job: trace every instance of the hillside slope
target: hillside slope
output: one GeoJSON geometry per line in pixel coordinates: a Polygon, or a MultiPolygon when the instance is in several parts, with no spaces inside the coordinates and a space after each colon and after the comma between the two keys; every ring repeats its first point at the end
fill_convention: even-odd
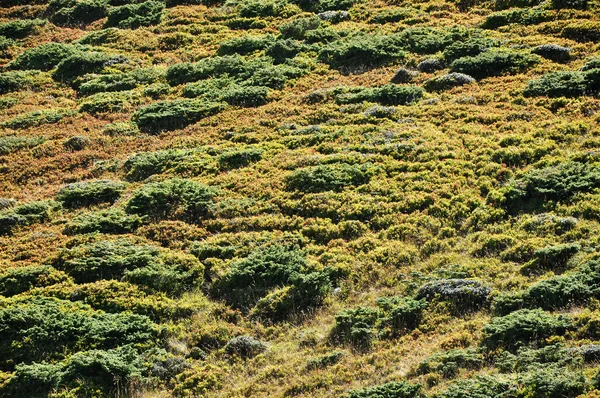
{"type": "Polygon", "coordinates": [[[600,3],[596,0],[371,0],[2,0],[0,12],[0,397],[344,397],[355,398],[596,397],[600,395],[600,3]]]}

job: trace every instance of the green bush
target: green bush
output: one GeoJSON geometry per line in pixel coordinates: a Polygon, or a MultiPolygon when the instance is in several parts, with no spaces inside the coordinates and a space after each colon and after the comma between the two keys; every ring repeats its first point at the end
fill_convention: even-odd
{"type": "Polygon", "coordinates": [[[417,328],[421,322],[423,312],[427,305],[426,300],[418,300],[408,297],[393,297],[389,298],[379,298],[376,303],[382,311],[378,324],[379,329],[384,329],[384,333],[393,336],[402,335],[417,328]]]}
{"type": "Polygon", "coordinates": [[[437,353],[420,362],[417,369],[418,374],[438,373],[439,374],[446,378],[452,378],[456,377],[459,369],[466,369],[473,370],[480,369],[484,364],[484,360],[483,355],[472,349],[465,350],[459,349],[454,349],[438,353],[437,353]]]}
{"type": "Polygon", "coordinates": [[[307,266],[304,253],[297,249],[279,245],[271,245],[254,251],[247,257],[232,264],[227,274],[216,284],[215,289],[217,294],[225,297],[228,302],[237,307],[247,307],[263,296],[271,289],[278,286],[290,285],[293,277],[303,272],[307,266]]]}
{"type": "Polygon", "coordinates": [[[22,39],[30,35],[35,33],[40,27],[46,24],[46,20],[36,19],[19,19],[11,21],[0,24],[0,35],[10,39],[22,39]]]}
{"type": "Polygon", "coordinates": [[[374,67],[386,65],[404,60],[407,54],[403,49],[403,42],[396,36],[372,35],[359,35],[352,37],[339,40],[323,46],[318,55],[320,61],[324,62],[332,67],[349,73],[360,72],[374,67]]]}
{"type": "Polygon", "coordinates": [[[238,4],[239,15],[244,18],[261,17],[266,17],[279,16],[281,12],[286,4],[286,1],[278,1],[270,0],[266,1],[248,0],[243,1],[238,4]]]}
{"type": "Polygon", "coordinates": [[[144,107],[136,111],[132,117],[132,121],[137,124],[141,131],[151,134],[157,134],[163,131],[168,131],[181,129],[202,119],[220,112],[224,107],[223,103],[209,102],[193,99],[177,99],[179,100],[157,102],[144,107]]]}
{"type": "Polygon", "coordinates": [[[485,37],[475,36],[464,40],[457,41],[445,47],[443,51],[444,59],[449,63],[459,58],[476,56],[486,51],[490,48],[497,46],[497,41],[485,37]]]}
{"type": "Polygon", "coordinates": [[[284,63],[288,59],[294,58],[298,54],[303,51],[307,51],[310,47],[301,41],[292,39],[278,39],[272,41],[265,49],[265,54],[273,58],[274,63],[279,64],[284,63]]]}
{"type": "Polygon", "coordinates": [[[581,192],[589,192],[600,186],[600,171],[592,165],[572,161],[543,168],[533,168],[507,186],[506,201],[505,205],[510,208],[523,207],[537,207],[547,201],[567,201],[574,195],[581,192]]]}
{"type": "Polygon", "coordinates": [[[561,33],[561,36],[573,40],[584,43],[589,42],[598,42],[600,39],[600,22],[592,21],[583,21],[581,22],[573,23],[568,25],[564,27],[561,33]]]}
{"type": "Polygon", "coordinates": [[[5,156],[11,153],[18,151],[22,149],[28,149],[33,148],[44,143],[47,140],[43,137],[37,136],[31,137],[27,137],[12,135],[0,136],[0,156],[5,156]]]}
{"type": "Polygon", "coordinates": [[[28,84],[28,75],[23,72],[11,71],[8,72],[0,73],[0,94],[5,94],[11,92],[18,91],[27,88],[28,84]]]}
{"type": "Polygon", "coordinates": [[[56,69],[53,74],[53,78],[57,81],[73,85],[75,83],[76,79],[86,74],[99,72],[111,61],[111,57],[105,53],[94,52],[90,53],[77,53],[63,60],[58,64],[56,69]]]}
{"type": "Polygon", "coordinates": [[[288,22],[284,23],[279,26],[279,30],[285,39],[304,39],[307,32],[313,30],[317,29],[322,24],[321,19],[316,16],[311,16],[309,17],[303,17],[294,19],[288,22]]]}
{"type": "Polygon", "coordinates": [[[15,365],[24,362],[58,359],[75,351],[88,348],[110,349],[129,344],[152,344],[157,336],[157,327],[147,317],[130,314],[108,314],[94,311],[87,305],[51,298],[39,297],[9,298],[0,311],[0,365],[4,368],[11,368],[15,365]]]}
{"type": "Polygon", "coordinates": [[[349,398],[419,398],[424,396],[421,392],[421,386],[417,384],[412,384],[405,381],[399,382],[391,382],[372,387],[368,387],[350,391],[348,397],[349,398]]]}
{"type": "Polygon", "coordinates": [[[266,104],[268,101],[269,88],[260,86],[234,86],[236,85],[225,88],[221,94],[221,100],[233,106],[254,107],[266,104]]]}
{"type": "Polygon", "coordinates": [[[68,276],[64,273],[46,265],[40,266],[28,266],[8,269],[0,274],[0,296],[10,297],[30,290],[35,287],[41,287],[53,285],[68,280],[68,276]]]}
{"type": "Polygon", "coordinates": [[[162,98],[167,95],[168,95],[171,90],[170,85],[163,83],[155,83],[157,84],[152,84],[144,88],[143,93],[144,95],[149,97],[153,99],[157,99],[162,98]]]}
{"type": "Polygon", "coordinates": [[[88,244],[76,246],[70,249],[63,249],[53,261],[54,267],[67,273],[78,283],[88,283],[104,279],[108,280],[113,279],[128,281],[134,284],[147,287],[153,290],[167,293],[173,295],[178,295],[202,284],[204,267],[196,258],[190,255],[183,255],[168,251],[160,250],[156,247],[135,245],[129,239],[118,239],[113,241],[100,241],[88,244]]]}
{"type": "Polygon", "coordinates": [[[454,42],[464,40],[466,35],[455,32],[447,32],[443,30],[426,27],[412,27],[404,30],[397,35],[397,38],[404,48],[414,53],[421,54],[433,54],[439,51],[443,51],[445,47],[454,42]]]}
{"type": "Polygon", "coordinates": [[[230,150],[223,153],[219,155],[218,160],[221,169],[228,170],[249,166],[251,164],[260,161],[262,158],[263,150],[251,148],[251,149],[230,150]]]}
{"type": "Polygon", "coordinates": [[[521,272],[527,274],[535,272],[551,270],[557,273],[563,272],[567,265],[568,260],[580,250],[580,245],[571,243],[550,246],[535,250],[533,254],[533,259],[522,267],[521,272]]]}
{"type": "Polygon", "coordinates": [[[539,9],[535,8],[523,8],[519,9],[512,9],[493,13],[487,16],[482,26],[485,29],[496,29],[500,27],[512,24],[534,25],[554,20],[556,17],[555,13],[542,8],[539,9]]]}
{"type": "Polygon", "coordinates": [[[81,214],[77,216],[64,227],[64,234],[71,235],[82,234],[96,232],[111,234],[122,234],[134,232],[140,226],[144,224],[145,218],[137,215],[129,215],[120,209],[107,209],[94,212],[81,214]]]}
{"type": "Polygon", "coordinates": [[[475,79],[470,76],[460,73],[454,73],[456,72],[436,77],[430,79],[423,83],[424,88],[429,91],[441,91],[448,90],[452,88],[475,83],[475,79]]]}
{"type": "Polygon", "coordinates": [[[350,8],[355,4],[360,2],[362,0],[292,0],[291,2],[300,6],[303,10],[313,12],[320,12],[334,10],[346,10],[350,8]]]}
{"type": "Polygon", "coordinates": [[[266,351],[267,347],[264,343],[250,336],[239,336],[232,339],[228,342],[224,348],[227,355],[232,356],[236,356],[245,359],[251,358],[265,351],[266,351]]]}
{"type": "Polygon", "coordinates": [[[569,48],[554,44],[544,44],[535,47],[532,49],[532,53],[542,56],[544,58],[552,60],[556,62],[567,62],[570,58],[570,53],[571,49],[569,48]]]}
{"type": "Polygon", "coordinates": [[[151,26],[159,23],[165,6],[164,2],[150,0],[142,3],[134,4],[129,4],[109,9],[106,22],[104,27],[117,27],[123,29],[135,29],[144,26],[151,26]]]}
{"type": "Polygon", "coordinates": [[[171,179],[160,182],[150,183],[145,185],[136,192],[126,205],[126,211],[130,214],[136,214],[142,216],[146,216],[153,220],[168,219],[179,219],[191,222],[199,222],[211,213],[214,205],[214,198],[216,191],[210,187],[191,180],[179,179],[171,179]]]}
{"type": "Polygon", "coordinates": [[[505,377],[491,376],[487,375],[485,376],[477,376],[467,379],[459,380],[449,385],[448,388],[435,395],[435,398],[473,398],[496,397],[517,397],[517,386],[514,380],[505,377]]]}
{"type": "Polygon", "coordinates": [[[478,309],[486,305],[491,291],[490,288],[475,280],[459,279],[446,279],[428,283],[422,286],[418,291],[416,297],[418,299],[424,299],[428,301],[444,301],[451,302],[454,307],[459,311],[468,311],[478,309]]]}
{"type": "Polygon", "coordinates": [[[357,307],[359,308],[344,310],[335,315],[335,324],[330,333],[330,339],[335,343],[347,343],[358,349],[365,349],[370,347],[373,336],[373,330],[379,316],[379,310],[367,307],[357,307]]]}
{"type": "Polygon", "coordinates": [[[34,201],[13,207],[0,211],[0,235],[5,234],[10,234],[16,228],[22,226],[27,226],[36,223],[44,222],[50,219],[50,211],[53,203],[49,201],[34,201]]]}
{"type": "Polygon", "coordinates": [[[589,5],[589,0],[552,0],[551,5],[552,3],[552,8],[557,9],[570,9],[587,10],[589,5]]]}
{"type": "Polygon", "coordinates": [[[47,124],[55,124],[64,118],[75,114],[75,111],[67,109],[50,109],[46,110],[38,110],[19,115],[14,118],[0,124],[0,126],[15,130],[31,128],[47,124]]]}
{"type": "Polygon", "coordinates": [[[124,162],[123,168],[126,173],[126,179],[133,181],[141,181],[153,175],[164,173],[168,171],[179,173],[187,171],[189,166],[193,169],[197,166],[202,171],[211,167],[204,162],[202,158],[196,158],[199,152],[192,150],[174,149],[172,150],[165,150],[153,152],[143,152],[132,156],[124,162]]]}
{"type": "Polygon", "coordinates": [[[329,354],[324,355],[316,358],[310,359],[307,363],[307,369],[311,370],[318,369],[323,369],[336,364],[340,362],[346,355],[343,351],[334,351],[329,354]]]}
{"type": "Polygon", "coordinates": [[[237,54],[244,55],[252,53],[256,51],[263,50],[274,40],[273,36],[268,35],[260,36],[255,36],[247,35],[222,42],[219,47],[217,54],[222,56],[225,55],[237,54]]]}
{"type": "Polygon", "coordinates": [[[39,363],[17,365],[15,372],[0,392],[10,395],[15,394],[20,395],[24,394],[29,397],[44,397],[58,390],[71,390],[82,396],[98,396],[97,394],[104,396],[131,396],[134,392],[136,382],[143,380],[142,374],[147,372],[148,365],[133,347],[127,346],[109,350],[97,350],[78,352],[68,359],[57,364],[39,363]]]}
{"type": "Polygon", "coordinates": [[[97,20],[105,17],[108,5],[108,1],[104,0],[79,0],[72,2],[66,2],[67,6],[60,6],[60,0],[56,1],[51,1],[49,5],[49,9],[60,7],[52,14],[50,19],[55,25],[73,27],[86,25],[97,20]]]}
{"type": "Polygon", "coordinates": [[[523,8],[532,7],[537,5],[541,3],[541,0],[495,0],[494,3],[495,9],[500,10],[516,7],[523,8]]]}
{"type": "Polygon", "coordinates": [[[478,79],[505,74],[512,74],[524,71],[538,62],[539,58],[535,55],[513,52],[488,51],[475,56],[459,58],[451,63],[450,68],[452,72],[457,72],[466,74],[478,79]]]}
{"type": "Polygon", "coordinates": [[[20,54],[10,65],[12,69],[27,70],[32,70],[30,69],[47,71],[52,69],[57,66],[60,62],[80,51],[80,49],[75,45],[63,43],[47,43],[27,50],[20,54]]]}
{"type": "Polygon", "coordinates": [[[166,75],[167,82],[173,86],[184,83],[197,81],[203,79],[225,75],[235,76],[241,79],[247,78],[249,76],[261,66],[265,63],[247,61],[239,55],[234,55],[228,55],[220,57],[214,57],[206,58],[196,63],[183,63],[174,65],[168,68],[166,75]]]}
{"type": "Polygon", "coordinates": [[[500,347],[510,350],[516,349],[530,343],[543,343],[544,339],[557,335],[563,335],[568,329],[570,325],[570,320],[563,316],[553,316],[544,311],[538,309],[532,310],[526,309],[522,309],[501,317],[492,318],[492,321],[483,328],[484,337],[482,344],[487,350],[493,350],[500,347]]]}
{"type": "Polygon", "coordinates": [[[77,208],[102,203],[113,203],[120,197],[125,188],[125,184],[121,182],[109,180],[95,180],[91,181],[85,181],[69,184],[63,187],[58,193],[56,199],[68,208],[77,208]]]}
{"type": "Polygon", "coordinates": [[[110,92],[131,90],[139,86],[157,82],[161,77],[159,73],[153,69],[136,69],[130,72],[121,74],[114,74],[104,75],[87,81],[79,86],[79,92],[84,95],[88,95],[103,92],[110,92]]]}
{"type": "Polygon", "coordinates": [[[131,123],[115,122],[117,123],[113,123],[105,125],[102,132],[106,135],[113,137],[122,136],[133,136],[139,134],[139,130],[135,124],[131,123]]]}
{"type": "Polygon", "coordinates": [[[538,79],[529,81],[528,85],[523,95],[531,97],[537,96],[560,97],[577,97],[585,95],[597,95],[600,91],[600,77],[598,73],[599,69],[592,69],[583,71],[574,71],[554,72],[544,75],[538,79]]]}
{"type": "Polygon", "coordinates": [[[343,163],[331,164],[308,167],[296,170],[286,177],[286,189],[293,191],[298,191],[307,193],[311,193],[331,191],[342,191],[347,187],[363,185],[368,183],[374,174],[374,170],[371,164],[359,165],[351,165],[343,163]]]}
{"type": "Polygon", "coordinates": [[[132,106],[132,104],[136,102],[135,94],[129,91],[124,92],[110,93],[101,92],[90,96],[86,98],[80,103],[78,111],[81,113],[88,113],[92,115],[95,115],[103,113],[112,113],[121,112],[132,106]]]}
{"type": "Polygon", "coordinates": [[[410,105],[420,100],[423,96],[424,90],[418,86],[410,85],[404,85],[389,84],[371,88],[358,88],[346,94],[337,95],[336,99],[338,103],[357,103],[365,101],[376,102],[385,105],[410,105]]]}

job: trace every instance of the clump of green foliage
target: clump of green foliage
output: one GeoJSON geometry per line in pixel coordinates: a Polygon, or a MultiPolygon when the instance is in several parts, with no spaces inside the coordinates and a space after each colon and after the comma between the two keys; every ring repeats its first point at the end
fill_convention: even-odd
{"type": "Polygon", "coordinates": [[[66,208],[77,208],[102,203],[113,203],[120,197],[126,186],[124,183],[110,180],[94,180],[92,181],[85,181],[69,184],[62,188],[56,196],[57,201],[61,202],[66,208]]]}
{"type": "Polygon", "coordinates": [[[133,114],[132,120],[142,131],[151,134],[157,134],[163,131],[168,131],[183,128],[202,119],[215,114],[222,110],[225,106],[221,103],[204,101],[192,99],[181,99],[170,101],[161,101],[141,108],[133,114]]]}
{"type": "Polygon", "coordinates": [[[359,165],[351,165],[344,163],[329,164],[310,167],[299,169],[291,173],[286,179],[286,186],[288,190],[309,193],[313,192],[340,191],[347,187],[363,185],[369,182],[375,171],[371,164],[359,165]]]}
{"type": "Polygon", "coordinates": [[[116,27],[124,29],[133,29],[145,26],[155,25],[160,22],[163,10],[165,6],[163,2],[150,0],[144,2],[124,5],[112,8],[108,10],[105,27],[116,27]]]}
{"type": "Polygon", "coordinates": [[[478,79],[505,74],[512,74],[524,71],[539,62],[539,58],[534,55],[517,52],[488,51],[475,56],[462,57],[452,62],[450,66],[451,71],[466,74],[478,79]]]}

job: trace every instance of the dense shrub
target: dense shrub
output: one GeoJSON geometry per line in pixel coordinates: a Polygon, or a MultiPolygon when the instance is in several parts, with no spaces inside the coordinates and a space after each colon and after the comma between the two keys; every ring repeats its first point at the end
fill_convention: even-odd
{"type": "Polygon", "coordinates": [[[451,71],[462,73],[472,76],[478,79],[499,75],[506,73],[511,74],[521,72],[527,69],[539,61],[538,57],[534,55],[514,52],[508,52],[488,51],[475,56],[464,57],[456,60],[450,65],[451,71]]]}
{"type": "Polygon", "coordinates": [[[139,130],[135,124],[131,123],[115,122],[117,123],[113,123],[105,125],[102,132],[106,135],[111,137],[122,136],[133,136],[139,134],[139,130]]]}
{"type": "Polygon", "coordinates": [[[288,59],[295,57],[297,54],[310,48],[310,47],[301,41],[292,39],[278,39],[271,42],[265,50],[265,54],[273,58],[274,64],[279,64],[284,63],[288,59]]]}
{"type": "Polygon", "coordinates": [[[112,234],[122,234],[132,232],[144,223],[144,218],[137,215],[129,215],[120,209],[108,209],[95,212],[87,212],[77,216],[65,226],[64,233],[68,235],[82,234],[96,232],[112,234]]]}
{"type": "Polygon", "coordinates": [[[30,290],[35,287],[41,287],[53,285],[68,280],[68,276],[64,273],[46,265],[40,266],[31,266],[12,268],[0,274],[0,295],[7,297],[13,296],[30,290]]]}
{"type": "Polygon", "coordinates": [[[101,203],[114,203],[120,196],[125,188],[125,184],[117,181],[107,180],[94,180],[92,181],[85,181],[69,184],[62,188],[57,195],[56,199],[64,204],[62,205],[69,208],[76,208],[101,203]]]}
{"type": "Polygon", "coordinates": [[[218,294],[224,296],[233,306],[244,307],[263,297],[272,287],[290,285],[293,277],[304,271],[307,265],[304,253],[297,249],[278,245],[271,245],[254,251],[246,258],[233,263],[228,272],[216,286],[218,294]]]}
{"type": "Polygon", "coordinates": [[[487,304],[489,295],[491,290],[480,282],[475,280],[457,279],[449,279],[431,282],[424,285],[417,291],[416,299],[425,299],[429,301],[435,300],[451,302],[457,310],[462,311],[475,310],[487,304]]]}
{"type": "Polygon", "coordinates": [[[468,350],[456,349],[437,353],[420,362],[417,369],[417,374],[426,374],[434,372],[440,374],[446,378],[452,378],[456,377],[457,373],[460,368],[467,369],[478,369],[482,367],[484,363],[484,359],[482,355],[475,350],[471,349],[468,350]]]}
{"type": "Polygon", "coordinates": [[[449,385],[447,389],[442,391],[434,397],[438,398],[467,398],[500,397],[504,396],[509,397],[516,397],[517,386],[514,380],[505,377],[491,376],[488,375],[484,376],[477,376],[467,379],[459,380],[449,385]]]}
{"type": "Polygon", "coordinates": [[[508,207],[538,206],[544,202],[549,200],[556,201],[567,201],[574,195],[581,192],[589,192],[600,186],[600,171],[595,167],[588,164],[576,162],[567,162],[553,166],[542,168],[535,168],[531,169],[520,178],[509,184],[507,188],[506,203],[508,207]]]}
{"type": "Polygon", "coordinates": [[[552,3],[552,8],[557,9],[575,9],[584,10],[588,9],[589,4],[589,0],[552,0],[551,5],[552,3]]]}
{"type": "Polygon", "coordinates": [[[239,3],[238,6],[239,15],[244,18],[261,17],[279,16],[281,12],[286,4],[286,2],[272,0],[264,1],[250,0],[246,0],[239,3]]]}
{"type": "Polygon", "coordinates": [[[359,308],[344,310],[335,315],[335,324],[330,333],[330,339],[336,343],[347,343],[358,349],[365,349],[370,347],[373,336],[373,330],[379,316],[379,311],[375,309],[366,307],[357,307],[359,308]]]}
{"type": "Polygon", "coordinates": [[[498,44],[495,40],[484,37],[474,36],[465,40],[457,41],[445,47],[443,51],[444,58],[448,63],[460,58],[470,56],[476,56],[488,50],[489,48],[494,47],[498,44]]]}
{"type": "Polygon", "coordinates": [[[325,11],[317,14],[317,18],[318,17],[322,20],[332,23],[337,23],[350,19],[350,15],[349,12],[345,11],[335,11],[331,10],[329,11],[325,11]]]}
{"type": "Polygon", "coordinates": [[[218,160],[219,164],[221,168],[227,170],[244,167],[261,160],[263,152],[261,149],[242,149],[238,150],[230,150],[223,153],[219,155],[218,160]]]}
{"type": "Polygon", "coordinates": [[[224,89],[221,93],[221,100],[233,106],[254,107],[266,104],[268,101],[269,88],[261,86],[238,86],[234,85],[224,89]]]}
{"type": "Polygon", "coordinates": [[[105,75],[89,80],[81,84],[78,89],[80,93],[86,95],[103,92],[110,92],[130,90],[139,86],[157,82],[161,76],[155,69],[136,69],[130,72],[121,74],[113,74],[105,75]]]}
{"type": "Polygon", "coordinates": [[[68,359],[57,364],[37,363],[17,366],[13,375],[3,389],[8,396],[25,394],[29,397],[41,397],[46,396],[57,390],[67,391],[71,390],[82,396],[90,396],[97,394],[104,396],[130,396],[134,393],[135,385],[143,379],[142,373],[146,373],[147,367],[143,359],[133,347],[127,346],[108,350],[97,350],[78,352],[68,359]]]}
{"type": "Polygon", "coordinates": [[[28,137],[12,135],[0,136],[0,156],[4,156],[22,149],[26,149],[33,148],[45,142],[47,140],[43,137],[28,137]]]}
{"type": "Polygon", "coordinates": [[[152,84],[144,88],[143,93],[144,95],[149,97],[153,99],[157,99],[162,98],[167,95],[168,95],[171,90],[170,86],[165,83],[155,83],[157,84],[152,84]]]}
{"type": "Polygon", "coordinates": [[[227,354],[231,356],[236,356],[245,359],[251,358],[265,351],[266,351],[267,347],[264,343],[250,336],[239,336],[230,340],[226,345],[224,349],[227,354]]]}
{"type": "Polygon", "coordinates": [[[214,203],[213,199],[216,193],[214,189],[210,187],[191,180],[181,179],[170,179],[164,181],[146,184],[136,192],[126,205],[126,211],[130,214],[136,214],[142,216],[148,216],[151,220],[170,219],[180,219],[192,222],[200,222],[201,219],[209,215],[212,210],[214,203]]]}
{"type": "Polygon", "coordinates": [[[275,39],[271,36],[267,35],[263,36],[252,36],[248,35],[221,42],[217,52],[219,56],[226,55],[237,54],[244,55],[252,53],[256,51],[263,50],[275,39]]]}
{"type": "Polygon", "coordinates": [[[163,2],[151,0],[142,3],[134,4],[129,4],[109,9],[106,22],[104,27],[117,27],[123,29],[135,29],[144,26],[159,24],[165,4],[163,2]]]}
{"type": "Polygon", "coordinates": [[[50,219],[50,211],[53,205],[51,201],[35,201],[13,207],[0,211],[0,235],[5,234],[9,234],[17,227],[30,225],[32,224],[46,221],[50,219]]]}
{"type": "Polygon", "coordinates": [[[522,309],[502,317],[493,318],[492,321],[483,328],[484,335],[483,346],[489,350],[502,347],[508,350],[513,350],[529,343],[542,343],[544,339],[556,335],[561,335],[565,333],[570,325],[569,319],[563,316],[554,316],[538,309],[534,310],[522,309]]]}
{"type": "Polygon", "coordinates": [[[39,27],[44,25],[46,21],[38,19],[19,19],[11,21],[0,24],[0,35],[10,39],[22,39],[36,32],[39,28],[39,27]]]}
{"type": "Polygon", "coordinates": [[[170,85],[176,85],[184,83],[197,81],[203,79],[225,75],[235,76],[239,78],[245,78],[255,71],[259,65],[245,60],[240,56],[236,54],[234,55],[228,55],[220,57],[212,57],[204,59],[196,63],[184,63],[173,65],[167,71],[166,78],[170,85]]]}
{"type": "Polygon", "coordinates": [[[378,327],[384,330],[384,334],[394,336],[403,334],[418,327],[421,321],[423,312],[427,305],[426,300],[417,300],[407,297],[393,297],[389,298],[381,298],[377,300],[377,305],[382,311],[379,321],[378,327]]]}
{"type": "Polygon", "coordinates": [[[4,308],[0,309],[0,366],[12,368],[16,364],[24,362],[58,359],[74,350],[94,347],[102,349],[108,349],[129,344],[148,344],[153,342],[157,335],[157,328],[147,317],[130,314],[107,314],[93,311],[89,306],[51,298],[37,297],[27,297],[6,302],[4,308]]]}
{"type": "Polygon", "coordinates": [[[71,276],[79,283],[87,283],[104,279],[108,280],[112,279],[123,280],[155,290],[176,295],[202,284],[204,267],[195,257],[162,250],[152,246],[145,246],[135,245],[127,239],[118,239],[113,241],[99,241],[62,250],[53,261],[54,267],[65,272],[71,276]]]}
{"type": "Polygon", "coordinates": [[[533,253],[533,259],[522,267],[521,272],[527,274],[538,271],[552,270],[558,273],[564,271],[567,265],[568,260],[580,250],[580,245],[571,243],[570,243],[560,245],[550,246],[535,250],[533,253]]]}
{"type": "Polygon", "coordinates": [[[598,68],[584,71],[574,71],[554,72],[544,75],[538,79],[529,81],[528,86],[524,92],[524,96],[573,97],[577,97],[585,95],[594,95],[600,92],[600,78],[598,75],[598,68]]]}
{"type": "Polygon", "coordinates": [[[370,88],[359,88],[353,89],[348,93],[343,93],[336,96],[337,103],[357,103],[365,101],[378,102],[384,105],[409,105],[414,103],[422,98],[424,91],[422,88],[412,85],[408,86],[392,84],[370,88]]]}
{"type": "Polygon", "coordinates": [[[412,384],[405,381],[399,382],[391,382],[372,387],[368,387],[350,391],[348,397],[349,398],[418,398],[423,397],[421,390],[421,386],[417,384],[412,384]]]}
{"type": "Polygon", "coordinates": [[[443,61],[439,59],[435,58],[429,58],[423,60],[417,64],[417,70],[424,73],[432,73],[436,71],[436,70],[440,70],[445,68],[445,65],[443,61]]]}
{"type": "Polygon", "coordinates": [[[171,170],[178,173],[187,171],[187,165],[191,163],[199,166],[200,170],[207,169],[211,166],[207,165],[198,157],[199,153],[193,150],[173,149],[175,150],[166,150],[151,152],[144,152],[133,155],[125,161],[123,168],[126,173],[126,179],[133,181],[141,181],[153,175],[164,173],[171,170]]]}
{"type": "Polygon", "coordinates": [[[512,9],[493,13],[487,16],[482,26],[485,29],[496,29],[500,27],[512,24],[534,25],[553,20],[555,19],[555,14],[548,10],[535,8],[523,8],[521,9],[512,9]]]}
{"type": "Polygon", "coordinates": [[[52,69],[62,61],[81,50],[75,45],[62,43],[47,43],[27,50],[20,54],[10,65],[12,69],[28,70],[33,69],[46,71],[52,69]]]}
{"type": "Polygon", "coordinates": [[[335,351],[316,358],[311,359],[307,361],[307,369],[311,370],[318,369],[323,369],[336,364],[340,362],[344,358],[346,354],[342,351],[335,351]]]}
{"type": "Polygon", "coordinates": [[[460,73],[452,73],[440,76],[427,80],[424,84],[424,88],[429,91],[442,91],[447,90],[452,88],[469,84],[475,83],[475,79],[467,75],[460,73]]]}
{"type": "Polygon", "coordinates": [[[108,93],[101,92],[90,96],[86,98],[80,103],[78,111],[81,113],[88,113],[94,115],[102,113],[112,113],[121,112],[129,108],[136,100],[135,94],[129,91],[124,92],[108,93]]]}
{"type": "Polygon", "coordinates": [[[58,81],[64,83],[73,84],[77,78],[89,73],[95,73],[100,71],[108,64],[111,59],[109,55],[103,53],[93,52],[91,53],[76,53],[65,59],[60,62],[53,74],[53,78],[58,81]]]}
{"type": "Polygon", "coordinates": [[[18,91],[27,87],[27,81],[28,75],[22,72],[11,71],[9,72],[0,73],[0,94],[5,94],[11,92],[18,91]]]}
{"type": "Polygon", "coordinates": [[[537,46],[532,49],[532,53],[542,56],[544,58],[552,60],[556,62],[567,62],[570,58],[570,53],[571,49],[569,48],[554,44],[545,44],[537,46]]]}
{"type": "Polygon", "coordinates": [[[0,126],[16,130],[23,129],[49,124],[54,124],[66,117],[75,114],[71,109],[60,109],[37,110],[19,115],[0,124],[0,126]]]}
{"type": "Polygon", "coordinates": [[[594,69],[600,69],[600,57],[595,57],[587,60],[585,64],[578,70],[582,71],[586,71],[594,69]]]}
{"type": "Polygon", "coordinates": [[[538,5],[542,0],[495,0],[494,3],[495,9],[500,10],[516,7],[524,8],[538,5]]]}
{"type": "Polygon", "coordinates": [[[371,68],[404,60],[407,54],[403,49],[402,42],[395,36],[373,35],[359,35],[353,37],[333,42],[322,47],[319,53],[319,60],[333,67],[349,73],[360,72],[371,68]]]}
{"type": "Polygon", "coordinates": [[[331,10],[347,10],[355,4],[362,0],[292,0],[291,2],[300,6],[303,10],[313,12],[321,12],[331,10]]]}
{"type": "Polygon", "coordinates": [[[417,71],[413,71],[405,68],[401,68],[396,71],[396,72],[393,77],[392,76],[391,82],[397,84],[408,83],[412,81],[418,74],[418,72],[417,71]]]}
{"type": "Polygon", "coordinates": [[[313,192],[340,191],[347,187],[363,185],[369,182],[374,173],[373,167],[369,164],[363,165],[351,165],[343,163],[322,165],[298,169],[286,177],[286,186],[287,190],[304,192],[308,193],[313,192]]]}
{"type": "Polygon", "coordinates": [[[592,21],[584,21],[570,24],[564,27],[561,33],[562,36],[579,42],[596,42],[600,40],[600,22],[592,21]]]}
{"type": "Polygon", "coordinates": [[[316,16],[309,17],[303,17],[294,19],[279,26],[279,30],[284,38],[287,39],[291,38],[294,39],[304,39],[306,34],[308,31],[317,29],[321,24],[321,19],[316,16]]]}
{"type": "Polygon", "coordinates": [[[56,1],[51,1],[49,5],[50,9],[58,8],[51,16],[51,21],[58,26],[79,26],[86,25],[99,19],[105,17],[108,5],[108,1],[104,0],[79,0],[72,2],[66,2],[67,6],[62,6],[60,0],[56,1]]]}
{"type": "Polygon", "coordinates": [[[222,103],[210,102],[192,99],[177,99],[179,100],[157,102],[144,107],[136,111],[132,117],[132,121],[137,124],[141,131],[152,134],[157,134],[163,131],[169,131],[184,128],[189,125],[197,122],[202,119],[215,114],[222,110],[224,106],[222,103]]]}
{"type": "Polygon", "coordinates": [[[464,34],[453,34],[440,29],[425,27],[413,27],[402,31],[396,36],[404,48],[414,53],[421,54],[433,54],[444,49],[445,47],[453,42],[464,38],[464,34]]]}

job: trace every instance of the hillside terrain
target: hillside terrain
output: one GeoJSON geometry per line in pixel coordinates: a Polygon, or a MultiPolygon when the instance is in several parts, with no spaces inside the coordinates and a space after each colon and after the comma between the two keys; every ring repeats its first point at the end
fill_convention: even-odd
{"type": "Polygon", "coordinates": [[[0,397],[147,397],[548,398],[600,397],[600,2],[596,0],[0,0],[0,397]]]}

